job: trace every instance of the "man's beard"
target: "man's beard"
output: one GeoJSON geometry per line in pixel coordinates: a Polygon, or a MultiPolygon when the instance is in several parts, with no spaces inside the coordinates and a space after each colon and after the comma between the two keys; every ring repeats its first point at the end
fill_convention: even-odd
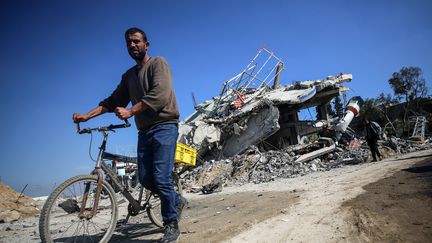
{"type": "Polygon", "coordinates": [[[146,52],[144,51],[140,51],[137,53],[132,52],[134,51],[129,51],[130,56],[136,61],[142,61],[144,58],[146,54],[146,52]]]}

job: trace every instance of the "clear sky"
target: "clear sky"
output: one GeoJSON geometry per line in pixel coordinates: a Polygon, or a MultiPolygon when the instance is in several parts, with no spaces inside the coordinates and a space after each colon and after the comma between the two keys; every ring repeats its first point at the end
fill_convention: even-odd
{"type": "MultiPolygon", "coordinates": [[[[94,107],[116,87],[123,72],[134,64],[125,49],[124,30],[135,25],[145,30],[151,43],[149,52],[151,56],[163,56],[170,63],[182,119],[193,111],[191,92],[195,93],[196,101],[201,102],[217,94],[223,82],[241,71],[263,44],[285,61],[286,67],[281,80],[282,84],[289,84],[296,80],[320,79],[343,72],[353,74],[348,96],[376,97],[380,92],[391,93],[387,80],[403,66],[417,66],[422,68],[428,86],[432,88],[432,0],[390,1],[311,1],[271,0],[165,1],[78,1],[5,1],[0,2],[0,66],[2,117],[0,121],[0,180],[19,191],[28,183],[26,194],[33,196],[46,195],[53,187],[72,175],[87,174],[94,165],[88,157],[89,135],[77,135],[71,118],[73,112],[86,112],[94,107]]],[[[112,135],[108,147],[110,151],[133,151],[137,139],[135,126],[112,135]]],[[[109,114],[88,122],[89,127],[119,122],[114,115],[109,114]]],[[[94,136],[93,144],[99,145],[100,137],[94,136]]]]}

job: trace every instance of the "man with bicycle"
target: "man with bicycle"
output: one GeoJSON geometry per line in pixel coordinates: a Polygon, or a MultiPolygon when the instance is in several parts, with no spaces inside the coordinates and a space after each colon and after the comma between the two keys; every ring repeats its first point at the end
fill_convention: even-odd
{"type": "Polygon", "coordinates": [[[150,57],[147,52],[149,45],[145,32],[137,28],[130,28],[125,33],[128,54],[135,60],[136,64],[124,73],[120,83],[110,96],[99,103],[97,107],[85,114],[73,113],[73,119],[75,123],[83,122],[107,112],[114,112],[121,119],[127,119],[134,116],[136,126],[139,131],[137,151],[138,157],[138,171],[141,184],[147,189],[158,194],[161,200],[161,211],[164,223],[164,235],[160,242],[176,242],[180,234],[178,222],[182,210],[187,201],[175,192],[172,175],[176,142],[178,135],[178,127],[179,111],[172,85],[172,79],[170,69],[166,61],[161,57],[150,57]],[[126,108],[129,102],[133,103],[131,108],[126,108]]]}

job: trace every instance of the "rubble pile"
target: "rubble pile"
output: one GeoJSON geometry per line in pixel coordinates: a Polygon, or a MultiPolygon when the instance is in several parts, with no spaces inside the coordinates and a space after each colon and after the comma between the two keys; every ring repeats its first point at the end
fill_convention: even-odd
{"type": "MultiPolygon", "coordinates": [[[[352,97],[346,102],[346,92],[350,89],[344,85],[352,81],[352,74],[344,73],[315,80],[296,81],[292,84],[282,85],[280,79],[284,66],[283,61],[265,48],[261,48],[244,70],[223,83],[220,92],[214,97],[199,104],[194,101],[195,111],[179,124],[179,142],[196,149],[199,160],[198,167],[181,174],[186,190],[200,191],[206,194],[220,190],[223,184],[263,183],[279,178],[287,178],[305,175],[312,172],[329,170],[340,166],[367,162],[370,153],[367,144],[358,140],[358,136],[349,126],[355,117],[358,117],[365,101],[359,96],[352,97]],[[344,93],[344,114],[330,114],[328,108],[330,101],[344,93]],[[301,110],[316,108],[316,120],[310,115],[312,120],[299,119],[301,110]],[[318,138],[310,144],[304,144],[313,134],[318,138]]],[[[424,136],[414,136],[418,141],[412,141],[393,138],[378,142],[385,157],[400,153],[405,153],[430,148],[432,144],[428,141],[424,142],[424,136]]]]}
{"type": "Polygon", "coordinates": [[[432,147],[432,141],[429,139],[424,142],[412,141],[411,140],[395,139],[398,146],[400,153],[406,153],[418,151],[422,150],[431,149],[432,147]]]}
{"type": "Polygon", "coordinates": [[[24,196],[10,188],[10,187],[0,182],[0,223],[7,223],[15,221],[21,218],[29,217],[38,214],[40,209],[40,205],[31,198],[24,196]]]}
{"type": "MultiPolygon", "coordinates": [[[[283,61],[263,47],[243,71],[223,83],[220,92],[212,98],[194,106],[195,111],[179,124],[179,136],[178,141],[196,149],[199,156],[206,160],[225,158],[229,158],[245,151],[249,146],[257,144],[273,136],[272,146],[279,147],[276,143],[295,144],[299,142],[292,139],[298,135],[302,136],[308,134],[294,134],[293,123],[298,122],[298,116],[294,112],[314,106],[321,106],[348,89],[343,83],[351,82],[353,74],[345,74],[341,73],[336,76],[328,76],[323,79],[299,81],[289,85],[281,85],[279,79],[284,66],[283,61]]],[[[323,118],[326,110],[322,107],[323,118]]],[[[359,111],[358,107],[352,111],[359,111]]],[[[349,124],[350,120],[342,124],[349,124]]]]}
{"type": "MultiPolygon", "coordinates": [[[[226,159],[215,161],[216,160],[205,161],[202,165],[195,168],[182,174],[182,179],[186,191],[193,192],[198,192],[205,188],[205,193],[211,193],[207,188],[212,188],[216,190],[220,190],[222,185],[230,185],[235,184],[239,185],[247,183],[263,183],[272,181],[278,178],[290,178],[300,176],[319,171],[326,171],[331,169],[348,165],[367,163],[370,153],[367,143],[363,143],[361,147],[354,149],[341,146],[337,146],[335,150],[319,157],[305,162],[296,162],[300,155],[295,152],[299,150],[294,145],[281,150],[262,152],[255,146],[250,146],[243,154],[234,156],[226,159]]],[[[398,149],[401,153],[405,153],[428,149],[432,149],[432,141],[428,140],[421,144],[411,142],[407,140],[393,138],[386,141],[381,142],[381,149],[391,150],[395,154],[398,149]]]]}

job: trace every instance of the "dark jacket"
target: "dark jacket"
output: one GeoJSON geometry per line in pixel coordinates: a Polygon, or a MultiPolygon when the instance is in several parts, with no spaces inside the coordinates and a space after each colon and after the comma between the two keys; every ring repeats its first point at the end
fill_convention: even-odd
{"type": "Polygon", "coordinates": [[[381,132],[381,128],[376,122],[370,121],[369,123],[365,125],[365,136],[366,140],[371,141],[375,141],[379,139],[381,132]]]}

